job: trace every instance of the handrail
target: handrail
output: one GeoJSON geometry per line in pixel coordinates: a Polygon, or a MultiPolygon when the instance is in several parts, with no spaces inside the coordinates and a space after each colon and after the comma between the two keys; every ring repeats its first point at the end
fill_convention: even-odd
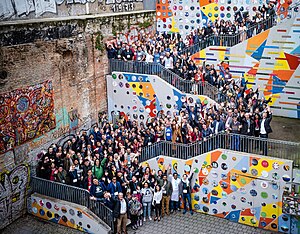
{"type": "MultiPolygon", "coordinates": [[[[275,18],[271,17],[260,22],[258,22],[253,25],[246,30],[246,32],[240,32],[236,34],[232,35],[211,35],[205,38],[198,43],[193,45],[189,47],[184,48],[181,52],[183,54],[188,54],[192,55],[210,46],[227,46],[231,47],[235,45],[240,43],[240,39],[243,34],[247,34],[247,40],[253,36],[258,34],[257,32],[258,28],[264,25],[268,29],[274,27],[272,26],[276,26],[275,22],[275,18]],[[252,36],[248,37],[250,34],[252,36]]],[[[281,12],[280,13],[280,14],[285,13],[287,12],[288,14],[285,19],[289,19],[297,15],[296,7],[297,8],[298,8],[300,4],[299,0],[298,2],[294,3],[291,5],[285,10],[281,12]]],[[[281,23],[285,21],[280,19],[278,15],[278,19],[277,23],[281,23]]]]}
{"type": "Polygon", "coordinates": [[[90,194],[88,190],[56,182],[40,178],[35,176],[31,176],[31,189],[32,193],[36,192],[37,193],[54,198],[66,201],[80,205],[88,208],[111,228],[113,233],[114,228],[113,211],[106,206],[100,202],[90,200],[90,194]]]}
{"type": "Polygon", "coordinates": [[[132,73],[145,74],[156,75],[158,76],[184,93],[196,93],[199,95],[205,95],[214,100],[217,100],[218,96],[218,89],[212,85],[207,82],[203,83],[201,82],[197,83],[190,81],[184,79],[172,71],[157,63],[152,63],[136,61],[125,61],[127,62],[121,60],[111,59],[109,65],[110,63],[110,73],[115,72],[128,72],[132,73]]]}
{"type": "Polygon", "coordinates": [[[248,153],[263,155],[278,158],[292,160],[294,161],[295,166],[299,166],[300,162],[300,143],[269,139],[248,136],[244,135],[229,133],[222,133],[206,138],[205,140],[187,144],[168,142],[170,141],[161,141],[149,146],[142,147],[142,152],[140,157],[140,161],[146,161],[150,159],[161,155],[173,157],[185,160],[217,149],[225,149],[248,153]]]}

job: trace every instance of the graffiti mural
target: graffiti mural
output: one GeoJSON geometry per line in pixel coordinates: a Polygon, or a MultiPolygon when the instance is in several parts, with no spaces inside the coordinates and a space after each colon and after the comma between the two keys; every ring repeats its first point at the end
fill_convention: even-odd
{"type": "Polygon", "coordinates": [[[54,128],[56,125],[54,111],[53,87],[51,81],[45,81],[43,83],[28,87],[19,89],[6,93],[0,95],[0,153],[3,153],[25,142],[33,139],[38,136],[40,136],[54,128]]]}
{"type": "Polygon", "coordinates": [[[77,129],[79,121],[79,116],[78,111],[79,110],[76,109],[72,110],[69,112],[68,113],[70,124],[70,130],[74,130],[77,129]]]}
{"type": "Polygon", "coordinates": [[[21,165],[9,172],[5,172],[0,174],[0,221],[1,219],[0,225],[0,229],[4,228],[7,225],[22,215],[24,210],[26,209],[26,201],[27,189],[29,185],[29,173],[30,171],[28,165],[21,165]]]}
{"type": "Polygon", "coordinates": [[[136,3],[142,3],[144,0],[98,0],[98,2],[95,0],[20,0],[16,1],[12,0],[0,0],[0,19],[8,19],[12,17],[19,17],[28,16],[31,12],[35,12],[35,16],[38,17],[42,16],[45,13],[50,13],[57,14],[61,6],[66,5],[68,6],[78,4],[83,4],[91,3],[89,4],[95,3],[94,7],[98,6],[99,10],[104,11],[110,10],[112,12],[123,12],[134,11],[136,8],[136,3]]]}
{"type": "Polygon", "coordinates": [[[123,12],[134,11],[135,9],[135,2],[143,2],[143,0],[99,0],[99,3],[103,5],[105,5],[103,4],[109,5],[111,11],[114,12],[123,12]]]}
{"type": "Polygon", "coordinates": [[[138,121],[146,123],[151,118],[155,117],[159,114],[164,113],[173,117],[174,112],[178,112],[182,108],[183,104],[191,106],[200,106],[202,110],[215,104],[216,102],[206,96],[186,94],[177,89],[156,75],[149,75],[129,73],[113,72],[112,76],[108,76],[107,81],[108,107],[108,112],[111,113],[117,110],[127,119],[129,116],[138,121]]]}

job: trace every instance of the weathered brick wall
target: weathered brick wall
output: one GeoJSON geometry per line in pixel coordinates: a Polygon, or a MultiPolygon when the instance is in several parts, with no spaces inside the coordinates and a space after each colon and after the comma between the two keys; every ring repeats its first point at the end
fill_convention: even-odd
{"type": "Polygon", "coordinates": [[[4,168],[11,168],[23,162],[35,162],[37,154],[43,149],[47,149],[51,143],[56,141],[62,137],[83,128],[89,128],[92,124],[97,122],[98,113],[107,109],[106,84],[105,76],[108,72],[108,62],[105,51],[100,51],[95,48],[96,37],[101,33],[105,41],[113,38],[112,23],[123,21],[125,26],[124,31],[128,31],[127,27],[138,27],[138,22],[153,20],[155,13],[135,14],[115,17],[97,18],[86,20],[73,20],[66,22],[55,22],[8,26],[2,27],[0,31],[0,74],[6,74],[0,81],[0,95],[23,87],[29,87],[50,79],[53,85],[56,122],[56,127],[43,135],[23,144],[14,147],[12,151],[0,155],[0,171],[4,168]]]}

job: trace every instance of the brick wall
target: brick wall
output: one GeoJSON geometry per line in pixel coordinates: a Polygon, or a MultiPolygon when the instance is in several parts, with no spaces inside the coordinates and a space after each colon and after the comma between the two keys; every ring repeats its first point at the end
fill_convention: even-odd
{"type": "Polygon", "coordinates": [[[50,79],[53,85],[56,122],[56,127],[43,135],[21,145],[14,147],[12,151],[0,155],[0,170],[4,168],[11,168],[23,162],[34,162],[41,149],[47,149],[51,143],[56,141],[62,137],[83,128],[87,128],[97,121],[98,113],[107,109],[106,85],[105,76],[108,72],[108,62],[105,51],[101,52],[95,48],[96,37],[100,31],[105,41],[112,38],[112,22],[122,21],[130,27],[146,20],[153,20],[155,13],[145,13],[122,16],[118,16],[118,20],[115,16],[94,19],[51,22],[28,24],[20,24],[4,26],[0,30],[0,74],[8,74],[0,80],[0,94],[24,87],[29,87],[50,79]],[[70,116],[78,117],[78,121],[71,124],[70,116]]]}

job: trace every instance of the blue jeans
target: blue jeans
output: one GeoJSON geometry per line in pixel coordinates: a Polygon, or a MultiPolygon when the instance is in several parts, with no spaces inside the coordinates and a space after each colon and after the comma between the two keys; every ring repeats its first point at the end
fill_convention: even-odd
{"type": "Polygon", "coordinates": [[[233,136],[232,134],[231,145],[231,150],[239,151],[240,149],[240,136],[235,134],[233,136]]]}
{"type": "Polygon", "coordinates": [[[147,216],[147,209],[148,211],[148,217],[150,217],[151,215],[151,202],[143,202],[143,210],[144,218],[146,218],[147,216]]]}
{"type": "Polygon", "coordinates": [[[191,195],[188,193],[185,194],[185,192],[182,197],[183,198],[184,206],[184,211],[188,210],[187,209],[187,201],[190,209],[191,212],[192,210],[191,199],[191,195]]]}

